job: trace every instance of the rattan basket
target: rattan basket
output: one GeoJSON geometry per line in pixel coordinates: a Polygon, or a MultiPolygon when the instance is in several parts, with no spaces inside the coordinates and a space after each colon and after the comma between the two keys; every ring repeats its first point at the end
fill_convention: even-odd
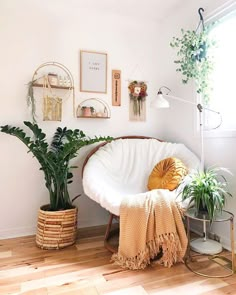
{"type": "Polygon", "coordinates": [[[74,208],[66,210],[56,211],[46,211],[48,205],[43,205],[39,210],[38,215],[38,219],[36,239],[36,243],[39,248],[44,249],[60,249],[71,245],[75,243],[76,239],[77,225],[77,215],[78,209],[74,208]]]}

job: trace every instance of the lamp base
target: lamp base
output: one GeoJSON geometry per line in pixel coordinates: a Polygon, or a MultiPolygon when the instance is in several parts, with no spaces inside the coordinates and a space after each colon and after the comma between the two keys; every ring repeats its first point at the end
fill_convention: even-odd
{"type": "Polygon", "coordinates": [[[204,238],[198,238],[191,241],[190,244],[191,249],[196,252],[202,254],[214,255],[219,253],[223,251],[222,245],[218,242],[214,240],[208,239],[204,240],[204,238]]]}

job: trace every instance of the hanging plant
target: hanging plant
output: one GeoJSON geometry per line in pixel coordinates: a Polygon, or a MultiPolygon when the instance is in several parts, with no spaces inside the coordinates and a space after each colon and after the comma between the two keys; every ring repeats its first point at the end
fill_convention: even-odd
{"type": "Polygon", "coordinates": [[[139,116],[141,116],[142,109],[143,103],[146,99],[147,93],[147,86],[145,82],[141,81],[132,81],[131,83],[130,81],[129,87],[128,85],[130,99],[133,101],[133,111],[134,115],[139,116]]]}
{"type": "Polygon", "coordinates": [[[208,27],[204,27],[203,31],[199,32],[195,31],[181,29],[182,36],[179,38],[175,36],[170,44],[171,48],[177,48],[177,55],[178,59],[174,61],[177,65],[176,71],[182,73],[183,77],[182,82],[186,84],[193,79],[196,83],[197,89],[197,93],[202,94],[203,101],[207,104],[209,101],[211,90],[210,76],[214,68],[214,59],[213,50],[216,46],[216,41],[212,39],[209,35],[210,30],[214,24],[208,27]]]}
{"type": "Polygon", "coordinates": [[[33,123],[36,123],[36,104],[34,95],[34,91],[33,84],[37,81],[35,80],[28,82],[27,87],[28,85],[27,94],[27,105],[30,109],[31,107],[31,114],[33,123]]]}

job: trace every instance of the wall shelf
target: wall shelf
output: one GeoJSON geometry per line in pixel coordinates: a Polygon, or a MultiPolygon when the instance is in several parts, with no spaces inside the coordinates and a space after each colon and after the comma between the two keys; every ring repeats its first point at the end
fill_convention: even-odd
{"type": "Polygon", "coordinates": [[[74,82],[73,77],[70,71],[63,65],[59,63],[55,62],[47,62],[40,65],[34,72],[31,80],[28,84],[28,104],[31,108],[31,113],[33,122],[36,122],[36,116],[41,120],[48,121],[61,121],[62,119],[63,106],[66,100],[72,96],[73,102],[73,114],[75,117],[75,103],[74,82]],[[42,110],[42,113],[37,110],[42,110]]]}
{"type": "MultiPolygon", "coordinates": [[[[57,85],[59,86],[55,85],[50,85],[51,88],[58,89],[63,89],[68,90],[73,88],[70,86],[63,86],[57,85]]],[[[37,83],[33,83],[33,87],[44,87],[44,85],[42,84],[37,83]]]]}
{"type": "Polygon", "coordinates": [[[89,116],[79,116],[76,118],[81,118],[94,119],[110,119],[110,117],[103,117],[89,116]]]}
{"type": "Polygon", "coordinates": [[[83,101],[78,105],[76,113],[77,118],[99,119],[109,119],[111,115],[110,110],[110,109],[107,103],[101,99],[97,98],[90,98],[83,101]]]}

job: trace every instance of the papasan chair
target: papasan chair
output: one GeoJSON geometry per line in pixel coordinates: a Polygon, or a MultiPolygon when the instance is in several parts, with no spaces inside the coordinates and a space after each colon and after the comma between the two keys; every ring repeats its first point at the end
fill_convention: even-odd
{"type": "MultiPolygon", "coordinates": [[[[128,195],[136,195],[147,191],[147,184],[149,176],[156,164],[162,160],[171,157],[175,157],[179,159],[184,163],[188,170],[188,175],[196,169],[200,168],[200,162],[194,153],[187,148],[184,144],[167,142],[158,139],[142,136],[126,136],[117,138],[110,142],[103,143],[97,146],[89,153],[84,162],[82,172],[82,180],[84,192],[87,196],[99,204],[104,208],[109,211],[110,216],[105,235],[104,242],[105,247],[110,251],[114,253],[117,249],[109,243],[109,240],[114,233],[111,229],[112,223],[114,218],[119,218],[120,212],[120,206],[123,199],[128,195]]],[[[181,196],[178,188],[169,192],[172,195],[178,196],[178,199],[181,203],[181,196]]],[[[180,183],[183,185],[184,181],[180,183]]]]}

